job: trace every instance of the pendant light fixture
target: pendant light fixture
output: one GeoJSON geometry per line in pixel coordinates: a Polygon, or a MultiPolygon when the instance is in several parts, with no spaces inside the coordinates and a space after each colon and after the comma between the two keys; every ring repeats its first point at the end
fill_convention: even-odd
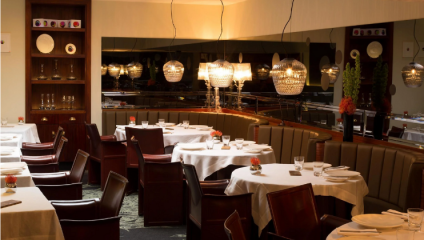
{"type": "MultiPolygon", "coordinates": [[[[134,79],[140,78],[142,74],[143,69],[143,65],[136,61],[133,61],[126,66],[127,68],[127,72],[128,76],[131,80],[131,86],[132,90],[135,90],[134,79]]],[[[131,51],[132,53],[138,41],[138,38],[136,38],[136,40],[131,51]]]]}
{"type": "MultiPolygon", "coordinates": [[[[330,63],[322,66],[321,70],[322,78],[324,77],[326,78],[328,75],[329,82],[330,84],[334,84],[337,80],[340,73],[340,69],[339,68],[336,64],[332,63],[330,63]],[[323,76],[325,73],[327,76],[323,76]]],[[[334,47],[332,41],[331,36],[333,29],[331,29],[329,37],[330,39],[330,48],[333,49],[334,49],[334,47]]]]}
{"type": "Polygon", "coordinates": [[[206,63],[200,63],[199,66],[198,76],[198,80],[205,80],[205,83],[207,87],[206,102],[206,106],[209,108],[211,108],[212,100],[211,88],[212,88],[211,84],[209,80],[208,70],[208,66],[212,63],[208,62],[206,63]]]}
{"type": "Polygon", "coordinates": [[[171,47],[173,44],[176,37],[176,28],[173,19],[173,0],[171,0],[171,17],[172,23],[174,30],[174,36],[171,42],[169,47],[170,57],[171,60],[166,63],[163,67],[163,71],[166,79],[169,82],[179,82],[182,78],[184,72],[184,68],[183,64],[178,61],[174,60],[172,60],[171,47]]]}
{"type": "MultiPolygon", "coordinates": [[[[303,90],[305,84],[307,72],[305,65],[300,62],[296,60],[291,58],[287,58],[287,51],[286,53],[286,57],[281,61],[273,66],[272,71],[272,76],[275,88],[277,92],[281,95],[296,95],[300,94],[303,90]]],[[[291,19],[292,15],[294,0],[293,0],[290,13],[290,17],[282,31],[281,42],[283,42],[284,31],[291,19]]]]}
{"type": "Polygon", "coordinates": [[[245,81],[252,81],[252,76],[251,67],[250,63],[233,63],[234,72],[233,77],[233,79],[237,87],[238,91],[238,99],[237,103],[238,109],[240,112],[242,109],[241,104],[242,106],[241,95],[241,91],[245,81]]]}
{"type": "Polygon", "coordinates": [[[119,64],[115,63],[110,63],[108,67],[108,72],[110,76],[115,78],[114,83],[114,90],[118,90],[119,88],[119,82],[120,72],[121,68],[119,64]]]}
{"type": "MultiPolygon", "coordinates": [[[[225,52],[223,56],[224,59],[219,59],[212,63],[208,67],[208,73],[211,84],[215,89],[215,108],[216,112],[220,112],[221,110],[219,99],[219,87],[225,88],[230,86],[231,82],[232,84],[234,70],[232,64],[225,60],[225,52]]],[[[224,5],[222,0],[220,0],[222,5],[221,22],[221,31],[219,37],[217,41],[217,56],[218,54],[218,46],[220,38],[221,38],[223,29],[222,24],[222,20],[224,12],[224,5]]]]}
{"type": "Polygon", "coordinates": [[[424,67],[420,64],[415,62],[415,58],[421,49],[418,41],[417,41],[415,32],[416,26],[416,21],[415,19],[414,26],[414,38],[418,46],[418,49],[416,53],[413,58],[413,61],[407,65],[403,67],[402,72],[402,76],[405,86],[409,88],[417,88],[421,86],[423,82],[424,74],[424,67]]]}
{"type": "Polygon", "coordinates": [[[108,68],[106,64],[103,64],[101,67],[101,74],[102,76],[106,75],[108,68]]]}

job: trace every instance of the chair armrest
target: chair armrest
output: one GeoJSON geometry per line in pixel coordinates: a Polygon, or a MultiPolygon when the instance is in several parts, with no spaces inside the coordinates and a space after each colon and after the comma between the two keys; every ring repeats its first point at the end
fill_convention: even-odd
{"type": "Polygon", "coordinates": [[[29,168],[30,173],[54,173],[59,171],[59,164],[56,162],[57,163],[39,164],[31,164],[27,162],[28,170],[29,168]]]}
{"type": "Polygon", "coordinates": [[[64,172],[58,172],[56,173],[35,173],[31,174],[31,176],[33,180],[36,185],[57,185],[66,184],[67,182],[68,174],[64,172]]]}
{"type": "Polygon", "coordinates": [[[172,158],[172,155],[170,154],[143,154],[143,156],[146,162],[161,163],[170,163],[172,158]]]}
{"type": "Polygon", "coordinates": [[[175,146],[176,144],[172,145],[165,146],[164,150],[165,154],[172,154],[175,146]]]}
{"type": "Polygon", "coordinates": [[[21,156],[21,160],[22,162],[26,162],[28,164],[43,164],[56,163],[58,162],[55,155],[44,155],[40,156],[21,156]]]}
{"type": "Polygon", "coordinates": [[[85,199],[83,200],[68,200],[60,201],[56,200],[50,201],[52,205],[55,209],[59,219],[88,220],[97,218],[98,205],[99,199],[85,199]]]}
{"type": "Polygon", "coordinates": [[[50,200],[81,200],[82,198],[82,182],[78,183],[76,183],[57,185],[36,185],[47,199],[50,200]]]}
{"type": "Polygon", "coordinates": [[[274,233],[268,232],[269,237],[268,238],[268,239],[275,240],[292,240],[292,239],[281,236],[274,233]]]}
{"type": "Polygon", "coordinates": [[[52,149],[54,144],[52,143],[54,142],[39,143],[35,143],[23,142],[22,145],[22,149],[36,149],[40,150],[45,149],[52,149]]]}
{"type": "Polygon", "coordinates": [[[325,214],[325,215],[322,216],[320,220],[321,226],[321,236],[323,237],[325,237],[321,239],[324,239],[335,229],[347,223],[352,222],[349,220],[334,216],[325,214]]]}
{"type": "Polygon", "coordinates": [[[119,230],[120,215],[115,217],[105,218],[100,219],[84,220],[76,220],[64,219],[60,220],[60,223],[65,239],[119,239],[119,230]]]}
{"type": "Polygon", "coordinates": [[[227,187],[229,183],[229,180],[225,179],[221,180],[211,181],[200,181],[200,185],[204,194],[221,195],[225,195],[225,193],[224,192],[227,187]]]}
{"type": "Polygon", "coordinates": [[[207,194],[203,195],[201,204],[202,210],[201,209],[203,219],[210,219],[217,218],[217,213],[216,209],[219,209],[220,215],[221,213],[224,220],[232,213],[236,210],[241,214],[247,211],[251,217],[251,201],[252,197],[251,197],[253,193],[248,193],[246,194],[236,195],[232,196],[222,195],[215,195],[207,194]]]}
{"type": "Polygon", "coordinates": [[[101,141],[116,141],[117,139],[115,135],[108,135],[104,136],[100,136],[101,141]]]}
{"type": "Polygon", "coordinates": [[[126,146],[122,143],[125,143],[125,141],[101,141],[101,143],[103,150],[103,154],[106,155],[126,155],[126,146]]]}
{"type": "Polygon", "coordinates": [[[23,156],[39,156],[50,155],[54,155],[55,153],[53,148],[41,149],[27,149],[21,148],[22,157],[23,156]]]}

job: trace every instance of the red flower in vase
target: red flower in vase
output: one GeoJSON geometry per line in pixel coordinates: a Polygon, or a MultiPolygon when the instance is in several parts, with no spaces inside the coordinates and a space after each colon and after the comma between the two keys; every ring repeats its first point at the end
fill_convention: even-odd
{"type": "Polygon", "coordinates": [[[339,105],[339,113],[341,114],[345,113],[349,115],[353,115],[356,110],[356,107],[351,97],[344,97],[341,101],[339,105]]]}
{"type": "Polygon", "coordinates": [[[9,174],[5,177],[5,183],[11,184],[16,183],[17,179],[17,177],[13,175],[9,174]]]}
{"type": "Polygon", "coordinates": [[[24,121],[24,117],[18,117],[18,121],[24,121]]]}
{"type": "Polygon", "coordinates": [[[258,158],[251,158],[250,161],[252,165],[260,165],[260,159],[258,158]]]}
{"type": "Polygon", "coordinates": [[[130,121],[134,121],[135,123],[135,119],[136,120],[134,116],[130,116],[130,119],[129,117],[130,121]]]}
{"type": "Polygon", "coordinates": [[[125,102],[120,102],[120,106],[124,106],[128,103],[125,102]]]}
{"type": "Polygon", "coordinates": [[[216,131],[214,131],[209,134],[213,137],[221,137],[222,136],[222,132],[218,130],[216,131]]]}

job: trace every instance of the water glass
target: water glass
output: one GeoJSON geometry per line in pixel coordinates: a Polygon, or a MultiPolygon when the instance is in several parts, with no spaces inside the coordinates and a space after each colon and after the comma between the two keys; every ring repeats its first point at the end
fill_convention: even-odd
{"type": "Polygon", "coordinates": [[[321,176],[323,169],[324,162],[319,162],[315,161],[314,163],[313,161],[313,168],[314,176],[318,177],[321,176]]]}
{"type": "Polygon", "coordinates": [[[397,239],[398,240],[414,240],[414,231],[412,231],[408,229],[404,229],[400,228],[402,229],[398,229],[396,233],[397,239]]]}
{"type": "Polygon", "coordinates": [[[294,166],[296,171],[300,171],[303,170],[304,160],[304,156],[295,156],[294,159],[294,166]]]}
{"type": "Polygon", "coordinates": [[[321,124],[326,125],[327,124],[327,120],[321,120],[321,122],[320,120],[321,124]]]}
{"type": "Polygon", "coordinates": [[[206,146],[208,150],[212,150],[214,146],[214,140],[212,139],[208,140],[206,140],[206,146]]]}
{"type": "Polygon", "coordinates": [[[7,125],[8,118],[7,117],[3,117],[1,120],[1,125],[7,125]]]}
{"type": "Polygon", "coordinates": [[[183,120],[183,125],[184,129],[188,129],[189,127],[189,120],[183,120]]]}
{"type": "Polygon", "coordinates": [[[227,145],[228,147],[230,139],[230,135],[223,135],[222,137],[222,141],[226,147],[227,145]]]}
{"type": "Polygon", "coordinates": [[[142,126],[143,129],[147,129],[148,125],[148,121],[143,121],[141,122],[142,126]]]}
{"type": "Polygon", "coordinates": [[[159,119],[158,122],[160,127],[165,127],[165,119],[159,119]]]}
{"type": "Polygon", "coordinates": [[[236,138],[235,141],[237,149],[237,150],[241,150],[243,149],[243,145],[244,139],[242,138],[236,138]]]}
{"type": "Polygon", "coordinates": [[[408,208],[408,223],[409,229],[414,230],[420,230],[423,219],[424,214],[424,210],[419,208],[408,208]]]}

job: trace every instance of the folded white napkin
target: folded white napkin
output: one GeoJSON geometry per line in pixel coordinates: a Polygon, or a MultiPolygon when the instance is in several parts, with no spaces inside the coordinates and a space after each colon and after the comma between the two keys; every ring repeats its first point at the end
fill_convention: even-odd
{"type": "Polygon", "coordinates": [[[408,220],[408,215],[407,213],[403,213],[395,210],[390,209],[387,211],[383,211],[382,214],[385,215],[395,216],[405,220],[408,220]]]}
{"type": "Polygon", "coordinates": [[[378,233],[377,229],[356,229],[340,227],[341,228],[337,228],[337,234],[341,235],[350,236],[374,236],[379,235],[379,231],[378,233]]]}
{"type": "Polygon", "coordinates": [[[0,165],[0,169],[7,169],[20,168],[25,169],[26,167],[26,163],[24,162],[12,162],[8,163],[1,163],[0,165]]]}
{"type": "Polygon", "coordinates": [[[10,169],[0,169],[0,173],[1,175],[14,174],[19,174],[24,170],[21,168],[14,168],[10,169]]]}
{"type": "Polygon", "coordinates": [[[346,170],[350,168],[351,167],[345,166],[341,166],[337,167],[331,167],[327,168],[324,170],[325,172],[334,171],[346,170]]]}

